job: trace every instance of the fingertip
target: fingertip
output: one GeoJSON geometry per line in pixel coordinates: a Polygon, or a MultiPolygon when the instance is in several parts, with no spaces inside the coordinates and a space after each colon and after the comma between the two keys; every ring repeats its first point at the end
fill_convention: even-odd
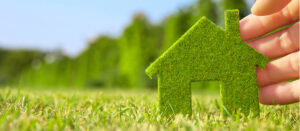
{"type": "Polygon", "coordinates": [[[292,94],[295,100],[295,101],[299,101],[300,99],[300,80],[299,79],[292,82],[293,85],[292,86],[293,90],[292,88],[293,92],[292,90],[293,94],[292,94]]]}
{"type": "Polygon", "coordinates": [[[269,70],[267,68],[263,70],[261,70],[261,69],[257,67],[256,69],[257,75],[257,84],[259,88],[263,88],[261,87],[265,86],[265,83],[270,81],[266,78],[269,78],[265,75],[268,75],[264,72],[266,72],[266,70],[269,70]]]}
{"type": "Polygon", "coordinates": [[[264,92],[261,90],[263,89],[261,89],[258,94],[259,98],[259,103],[263,104],[264,105],[268,105],[268,104],[265,98],[264,97],[264,92]]]}
{"type": "Polygon", "coordinates": [[[246,18],[245,18],[241,20],[240,21],[240,29],[241,39],[245,41],[248,40],[246,38],[245,31],[244,27],[246,22],[246,18]]]}
{"type": "Polygon", "coordinates": [[[279,104],[280,105],[291,104],[297,102],[299,102],[299,89],[300,89],[299,85],[300,81],[298,80],[290,82],[284,82],[276,84],[270,86],[264,87],[259,91],[259,101],[261,104],[268,105],[275,105],[279,104]]]}
{"type": "Polygon", "coordinates": [[[241,20],[240,21],[240,27],[241,39],[245,41],[250,40],[251,38],[251,34],[253,33],[251,28],[248,28],[253,25],[251,23],[247,23],[249,22],[249,17],[251,20],[251,15],[253,14],[251,14],[247,16],[241,20]]]}
{"type": "Polygon", "coordinates": [[[263,33],[264,29],[261,25],[259,18],[259,17],[252,14],[251,14],[247,16],[240,21],[240,27],[241,39],[245,41],[246,41],[250,40],[259,36],[263,33]]]}

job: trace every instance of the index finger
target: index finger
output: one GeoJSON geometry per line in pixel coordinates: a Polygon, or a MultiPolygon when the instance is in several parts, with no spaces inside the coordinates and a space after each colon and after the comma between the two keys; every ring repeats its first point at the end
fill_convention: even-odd
{"type": "Polygon", "coordinates": [[[252,13],[256,15],[268,15],[279,11],[287,5],[291,0],[257,0],[251,10],[252,13]]]}
{"type": "Polygon", "coordinates": [[[287,25],[295,22],[299,20],[299,5],[298,7],[299,1],[297,0],[293,0],[284,8],[280,11],[274,14],[265,16],[256,16],[252,14],[249,15],[240,21],[240,28],[241,36],[242,40],[250,40],[258,37],[274,30],[285,25],[287,25]]]}

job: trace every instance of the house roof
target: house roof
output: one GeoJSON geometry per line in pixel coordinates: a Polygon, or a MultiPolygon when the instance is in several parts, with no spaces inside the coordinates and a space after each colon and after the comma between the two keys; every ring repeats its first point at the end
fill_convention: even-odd
{"type": "MultiPolygon", "coordinates": [[[[212,32],[218,32],[227,36],[229,35],[232,38],[239,39],[240,41],[240,36],[239,21],[238,10],[230,10],[225,12],[225,30],[220,28],[208,19],[205,17],[203,17],[198,21],[181,37],[169,48],[158,58],[146,69],[146,74],[151,78],[156,74],[158,73],[161,68],[162,61],[164,61],[169,58],[174,56],[172,56],[172,54],[177,53],[179,48],[178,46],[185,46],[184,44],[197,41],[193,39],[200,39],[204,37],[216,37],[216,35],[212,36],[203,36],[199,36],[199,32],[209,31],[212,32]]],[[[248,45],[249,50],[254,50],[249,54],[254,55],[266,60],[256,62],[256,64],[263,69],[267,62],[265,57],[259,53],[249,46],[248,45]]],[[[213,38],[209,38],[207,39],[208,41],[206,42],[212,42],[210,41],[215,39],[213,38]]]]}

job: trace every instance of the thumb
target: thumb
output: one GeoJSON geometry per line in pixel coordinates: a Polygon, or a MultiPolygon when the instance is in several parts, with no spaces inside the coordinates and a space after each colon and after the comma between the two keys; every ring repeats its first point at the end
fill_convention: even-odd
{"type": "Polygon", "coordinates": [[[255,15],[259,16],[268,15],[275,13],[279,11],[287,5],[291,0],[256,0],[255,4],[254,5],[251,10],[251,12],[255,15]]]}

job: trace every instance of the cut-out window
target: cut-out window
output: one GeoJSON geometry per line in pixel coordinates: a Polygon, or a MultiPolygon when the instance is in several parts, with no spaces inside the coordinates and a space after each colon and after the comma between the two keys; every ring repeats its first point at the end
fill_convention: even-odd
{"type": "Polygon", "coordinates": [[[220,92],[221,82],[219,81],[194,81],[196,82],[191,82],[192,102],[193,100],[192,107],[193,105],[193,110],[201,111],[209,111],[210,109],[211,108],[203,105],[209,105],[213,104],[215,106],[211,107],[215,109],[220,109],[220,92]]]}

